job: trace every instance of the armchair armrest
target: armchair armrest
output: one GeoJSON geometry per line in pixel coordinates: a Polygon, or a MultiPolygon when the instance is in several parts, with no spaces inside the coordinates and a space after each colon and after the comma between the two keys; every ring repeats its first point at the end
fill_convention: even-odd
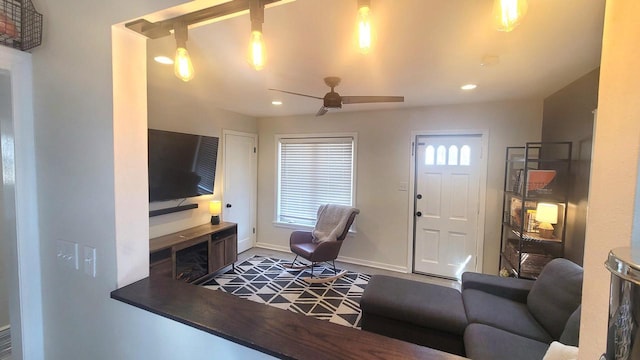
{"type": "Polygon", "coordinates": [[[310,243],[311,242],[313,237],[311,232],[307,231],[293,231],[290,236],[290,245],[306,243],[310,243]]]}
{"type": "Polygon", "coordinates": [[[529,280],[514,278],[505,278],[493,275],[470,272],[465,272],[462,276],[461,290],[470,289],[478,290],[498,296],[523,303],[526,303],[529,292],[534,284],[534,280],[529,280]]]}

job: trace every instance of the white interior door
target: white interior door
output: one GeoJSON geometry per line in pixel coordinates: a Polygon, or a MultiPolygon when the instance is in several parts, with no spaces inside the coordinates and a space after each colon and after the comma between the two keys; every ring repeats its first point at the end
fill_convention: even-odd
{"type": "Polygon", "coordinates": [[[223,220],[236,223],[238,227],[238,253],[252,248],[255,242],[255,235],[257,198],[257,135],[230,131],[223,131],[224,147],[224,179],[223,202],[223,220]]]}
{"type": "Polygon", "coordinates": [[[478,227],[478,218],[480,199],[480,181],[482,157],[482,135],[445,136],[441,135],[416,136],[415,176],[414,251],[414,272],[430,274],[451,278],[459,278],[463,271],[475,270],[477,257],[478,227]]]}

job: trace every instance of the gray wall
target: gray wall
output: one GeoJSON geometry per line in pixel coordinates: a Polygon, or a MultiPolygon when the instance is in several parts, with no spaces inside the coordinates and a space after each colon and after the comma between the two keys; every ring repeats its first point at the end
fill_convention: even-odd
{"type": "Polygon", "coordinates": [[[361,211],[356,221],[357,234],[347,240],[341,250],[341,257],[357,263],[401,271],[411,269],[411,264],[408,260],[409,234],[409,193],[397,190],[401,182],[410,183],[411,145],[411,131],[488,130],[488,164],[485,215],[484,241],[483,272],[497,274],[500,238],[501,210],[505,147],[539,140],[542,117],[542,100],[515,100],[500,102],[436,106],[400,110],[330,113],[321,119],[314,116],[298,116],[260,119],[258,123],[260,132],[258,178],[258,245],[283,250],[289,250],[288,240],[292,229],[275,226],[276,150],[275,134],[305,134],[336,132],[358,132],[356,202],[361,211]]]}
{"type": "Polygon", "coordinates": [[[565,257],[581,265],[583,264],[589,183],[594,119],[593,111],[597,109],[598,97],[599,68],[597,68],[548,97],[544,101],[542,132],[542,141],[572,141],[573,147],[570,182],[569,187],[569,204],[567,214],[567,221],[565,251],[565,257]]]}
{"type": "MultiPolygon", "coordinates": [[[[7,265],[7,260],[5,257],[9,255],[6,250],[10,247],[5,242],[9,240],[3,236],[0,239],[0,329],[10,324],[9,313],[9,283],[7,265]]],[[[0,118],[11,118],[12,114],[11,107],[11,89],[10,76],[7,71],[0,70],[0,118]]],[[[3,187],[0,182],[0,223],[2,223],[1,219],[4,217],[4,209],[3,187]]],[[[0,181],[2,181],[2,156],[0,156],[0,181]]]]}

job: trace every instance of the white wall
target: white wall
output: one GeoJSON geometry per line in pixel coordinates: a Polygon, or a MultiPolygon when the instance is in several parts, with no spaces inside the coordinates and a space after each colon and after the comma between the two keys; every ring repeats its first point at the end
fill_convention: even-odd
{"type": "MultiPolygon", "coordinates": [[[[5,242],[9,241],[8,237],[0,236],[0,330],[10,324],[9,313],[9,290],[10,292],[8,274],[9,272],[7,268],[9,260],[5,257],[9,255],[7,251],[10,245],[5,242]]],[[[11,89],[10,76],[7,71],[0,70],[0,122],[4,119],[10,119],[12,115],[11,112],[12,105],[11,100],[11,89]]],[[[2,156],[0,156],[0,223],[4,217],[3,209],[4,205],[2,178],[2,156]]]]}
{"type": "MultiPolygon", "coordinates": [[[[37,174],[41,239],[45,348],[46,359],[148,359],[215,358],[236,359],[259,358],[265,355],[167,319],[110,299],[109,292],[116,288],[117,279],[123,269],[115,266],[128,258],[116,258],[116,233],[119,238],[118,251],[129,253],[131,265],[144,268],[145,256],[139,252],[149,240],[145,235],[138,239],[125,237],[149,226],[144,209],[148,205],[145,193],[146,179],[137,176],[147,171],[136,166],[129,174],[123,171],[127,164],[145,162],[147,152],[126,153],[129,148],[144,149],[147,119],[133,108],[129,119],[134,140],[140,143],[122,147],[126,125],[125,121],[114,124],[114,111],[121,115],[122,109],[114,109],[112,92],[111,25],[175,4],[176,0],[107,1],[35,0],[35,7],[45,15],[43,45],[33,50],[37,174]],[[97,278],[91,278],[78,271],[59,266],[56,260],[55,239],[62,239],[97,248],[97,278]],[[134,206],[127,211],[128,199],[134,206]],[[119,148],[114,149],[114,142],[118,142],[119,148]],[[141,192],[127,192],[142,188],[141,192]]],[[[131,59],[124,56],[129,49],[123,49],[123,62],[130,61],[134,67],[139,64],[139,71],[118,75],[134,82],[144,81],[144,63],[137,63],[140,51],[130,51],[131,59]]]]}
{"type": "Polygon", "coordinates": [[[595,359],[606,350],[607,323],[610,273],[602,266],[610,249],[631,244],[634,207],[634,194],[636,189],[640,143],[640,90],[637,85],[640,80],[640,49],[637,45],[640,38],[640,3],[636,1],[607,1],[606,5],[599,91],[598,116],[596,122],[590,184],[584,263],[585,270],[580,345],[580,359],[595,359]]]}
{"type": "Polygon", "coordinates": [[[291,229],[274,226],[275,213],[276,149],[274,134],[301,133],[358,132],[358,154],[356,194],[356,205],[362,210],[357,219],[357,235],[347,238],[340,255],[352,261],[399,270],[411,268],[407,262],[408,246],[409,192],[398,190],[400,182],[409,182],[411,154],[411,132],[415,130],[489,130],[489,148],[484,257],[484,271],[497,274],[500,236],[501,210],[505,147],[521,145],[528,141],[540,141],[542,113],[542,100],[523,100],[503,102],[461,105],[437,106],[417,109],[353,113],[330,113],[322,117],[308,116],[260,119],[258,123],[260,140],[259,152],[258,219],[258,245],[287,250],[291,229]]]}
{"type": "MultiPolygon", "coordinates": [[[[257,122],[255,118],[220,109],[213,106],[211,102],[201,97],[203,92],[197,84],[185,83],[173,76],[173,68],[161,65],[151,60],[148,64],[148,124],[149,128],[219,137],[218,157],[214,190],[213,196],[202,196],[188,199],[185,203],[199,203],[199,208],[150,218],[150,238],[178,231],[210,221],[210,215],[208,209],[208,201],[212,199],[220,199],[222,194],[222,180],[224,176],[223,157],[223,145],[222,130],[225,129],[257,134],[257,122]]],[[[180,201],[168,201],[149,204],[151,210],[176,206],[180,201]]],[[[153,48],[149,45],[149,52],[153,48]]]]}

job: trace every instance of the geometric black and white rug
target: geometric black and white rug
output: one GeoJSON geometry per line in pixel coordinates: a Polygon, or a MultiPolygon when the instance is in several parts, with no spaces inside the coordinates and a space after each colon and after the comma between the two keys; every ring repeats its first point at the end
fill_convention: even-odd
{"type": "MultiPolygon", "coordinates": [[[[361,314],[359,304],[362,293],[372,276],[350,271],[340,278],[332,282],[317,284],[306,283],[302,278],[311,276],[310,269],[296,270],[283,268],[282,264],[290,261],[259,256],[255,256],[235,265],[235,272],[231,269],[226,273],[220,274],[201,285],[208,289],[224,291],[249,300],[270,305],[283,309],[346,326],[360,328],[361,314]]],[[[315,265],[314,275],[330,276],[334,274],[332,266],[315,265]]]]}

